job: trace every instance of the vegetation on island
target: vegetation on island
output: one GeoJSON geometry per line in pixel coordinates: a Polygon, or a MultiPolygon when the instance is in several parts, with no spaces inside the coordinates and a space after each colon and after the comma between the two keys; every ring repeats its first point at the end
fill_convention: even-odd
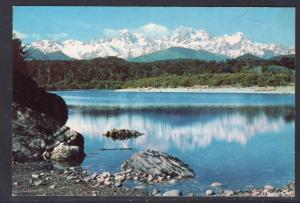
{"type": "Polygon", "coordinates": [[[225,61],[207,61],[195,59],[183,59],[167,60],[141,63],[137,62],[130,62],[116,57],[98,58],[87,60],[65,60],[53,61],[31,60],[26,62],[28,75],[34,79],[39,85],[49,90],[62,89],[114,89],[125,88],[148,87],[162,87],[167,88],[201,86],[205,85],[210,86],[241,86],[245,87],[254,86],[283,86],[293,84],[295,75],[295,56],[284,56],[268,59],[262,59],[248,54],[234,59],[228,59],[225,61]]]}

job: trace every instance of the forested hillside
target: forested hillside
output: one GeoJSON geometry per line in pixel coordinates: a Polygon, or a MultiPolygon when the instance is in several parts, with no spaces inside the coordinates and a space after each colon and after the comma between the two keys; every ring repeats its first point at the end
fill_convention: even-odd
{"type": "Polygon", "coordinates": [[[27,61],[28,74],[33,78],[42,86],[51,89],[98,88],[109,88],[111,89],[129,87],[147,87],[151,86],[176,87],[182,86],[205,85],[219,86],[222,85],[233,85],[252,86],[254,85],[267,86],[288,85],[294,81],[294,72],[295,66],[294,57],[286,57],[282,56],[280,59],[272,60],[266,60],[254,57],[248,56],[238,60],[234,59],[219,62],[187,59],[158,61],[146,63],[129,62],[125,60],[115,57],[99,58],[88,60],[45,61],[37,60],[27,61]],[[169,85],[164,83],[166,79],[171,80],[169,85]],[[182,82],[183,79],[190,82],[182,82]]]}

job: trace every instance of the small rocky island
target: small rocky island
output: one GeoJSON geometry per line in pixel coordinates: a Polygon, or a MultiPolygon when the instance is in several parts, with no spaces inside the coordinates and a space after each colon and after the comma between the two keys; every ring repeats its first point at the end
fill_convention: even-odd
{"type": "Polygon", "coordinates": [[[107,132],[103,134],[104,136],[110,138],[114,140],[125,140],[138,137],[144,134],[139,132],[138,131],[125,129],[117,129],[113,128],[111,131],[107,131],[107,132]]]}

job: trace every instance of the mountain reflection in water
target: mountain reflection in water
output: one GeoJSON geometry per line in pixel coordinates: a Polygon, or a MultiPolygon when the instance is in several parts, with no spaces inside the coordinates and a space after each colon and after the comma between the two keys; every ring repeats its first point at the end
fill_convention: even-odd
{"type": "Polygon", "coordinates": [[[120,171],[121,164],[135,153],[150,148],[165,152],[182,160],[186,163],[195,171],[196,175],[195,179],[190,179],[172,184],[162,184],[146,185],[149,193],[155,188],[163,192],[173,189],[179,189],[185,194],[192,192],[197,195],[203,195],[212,182],[220,182],[224,184],[224,189],[243,190],[250,185],[261,187],[269,183],[277,187],[281,187],[295,179],[295,122],[294,118],[295,94],[289,94],[198,93],[182,93],[124,92],[97,90],[80,90],[78,91],[56,91],[55,93],[63,97],[69,107],[69,117],[67,125],[83,134],[85,141],[85,151],[87,155],[81,165],[88,173],[109,171],[114,173],[120,171]],[[124,128],[135,130],[146,134],[137,138],[124,141],[114,141],[101,135],[112,128],[124,128]]]}
{"type": "Polygon", "coordinates": [[[262,133],[274,133],[280,131],[287,122],[293,122],[290,115],[295,109],[290,106],[254,106],[230,107],[226,106],[222,107],[211,106],[193,107],[154,107],[132,108],[116,108],[100,107],[94,108],[75,106],[71,106],[69,110],[69,118],[67,125],[77,131],[83,133],[85,137],[102,142],[104,148],[131,148],[146,149],[150,148],[165,151],[171,148],[175,148],[182,151],[195,149],[208,146],[215,141],[220,141],[245,145],[251,137],[258,136],[262,133]],[[126,141],[112,141],[101,135],[112,128],[122,128],[136,130],[146,134],[135,139],[126,141]]]}

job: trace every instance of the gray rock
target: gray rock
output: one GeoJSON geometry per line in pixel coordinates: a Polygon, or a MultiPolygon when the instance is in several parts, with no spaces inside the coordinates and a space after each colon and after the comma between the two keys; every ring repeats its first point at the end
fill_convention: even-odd
{"type": "Polygon", "coordinates": [[[213,184],[212,182],[210,186],[213,187],[218,187],[222,186],[222,183],[218,182],[213,182],[213,184]]]}
{"type": "Polygon", "coordinates": [[[56,186],[56,184],[49,186],[50,189],[54,189],[56,186]]]}
{"type": "Polygon", "coordinates": [[[183,193],[179,190],[171,190],[169,191],[168,191],[162,194],[164,195],[161,196],[181,196],[182,194],[183,193]]]}
{"type": "Polygon", "coordinates": [[[196,195],[193,193],[189,193],[185,196],[190,197],[194,197],[196,195]]]}
{"type": "Polygon", "coordinates": [[[81,156],[81,154],[80,150],[78,146],[70,146],[63,143],[62,143],[55,147],[54,149],[51,153],[51,159],[59,162],[70,161],[74,160],[75,159],[80,156],[81,156]]]}
{"type": "Polygon", "coordinates": [[[60,162],[64,162],[73,161],[71,162],[78,161],[82,161],[85,155],[83,149],[84,151],[84,140],[82,135],[66,126],[64,126],[58,130],[53,136],[55,139],[56,143],[60,143],[58,145],[54,145],[53,150],[51,147],[50,150],[52,150],[49,157],[53,160],[60,162]]]}
{"type": "Polygon", "coordinates": [[[169,176],[172,178],[180,177],[185,178],[192,177],[196,176],[193,170],[189,168],[189,166],[177,158],[162,152],[151,150],[147,150],[144,152],[140,152],[136,153],[128,160],[123,163],[121,167],[123,171],[131,170],[131,173],[137,174],[140,173],[146,175],[150,175],[154,177],[160,176],[165,177],[169,176]]]}
{"type": "Polygon", "coordinates": [[[105,177],[110,177],[111,176],[110,172],[103,172],[102,175],[105,179],[105,177]]]}
{"type": "Polygon", "coordinates": [[[86,176],[87,174],[87,170],[83,170],[82,173],[82,175],[86,176]]]}
{"type": "Polygon", "coordinates": [[[271,192],[272,193],[267,193],[267,197],[279,197],[281,195],[279,193],[271,192]]]}
{"type": "Polygon", "coordinates": [[[120,181],[121,182],[125,180],[125,176],[123,175],[116,175],[115,178],[116,181],[120,181]]]}
{"type": "Polygon", "coordinates": [[[151,194],[155,196],[156,195],[160,193],[160,191],[158,189],[154,188],[151,194]]]}
{"type": "Polygon", "coordinates": [[[115,187],[120,188],[118,187],[122,187],[122,183],[120,182],[116,182],[115,185],[115,187]]]}
{"type": "Polygon", "coordinates": [[[101,176],[97,176],[97,182],[102,184],[103,183],[105,182],[105,178],[101,176]]]}
{"type": "Polygon", "coordinates": [[[40,175],[38,174],[32,174],[32,178],[38,179],[39,177],[40,179],[40,175]]]}
{"type": "Polygon", "coordinates": [[[134,189],[143,190],[147,189],[146,188],[146,186],[142,185],[138,185],[140,186],[135,186],[134,189]]]}
{"type": "Polygon", "coordinates": [[[69,175],[71,176],[67,176],[66,179],[67,180],[72,180],[76,179],[76,176],[75,176],[69,175]]]}
{"type": "Polygon", "coordinates": [[[272,185],[265,185],[264,188],[266,190],[273,190],[274,188],[274,186],[272,185]]]}
{"type": "Polygon", "coordinates": [[[206,190],[205,194],[206,196],[210,196],[214,194],[213,191],[214,190],[206,190]]]}
{"type": "Polygon", "coordinates": [[[43,182],[41,180],[37,180],[39,181],[35,181],[33,184],[36,186],[38,186],[42,185],[43,182]]]}
{"type": "Polygon", "coordinates": [[[106,186],[110,186],[112,183],[109,181],[105,180],[104,185],[106,186]]]}
{"type": "Polygon", "coordinates": [[[62,173],[65,175],[70,174],[73,172],[66,170],[62,173]]]}
{"type": "Polygon", "coordinates": [[[153,181],[153,179],[154,179],[152,175],[149,175],[148,178],[148,182],[153,181]]]}
{"type": "Polygon", "coordinates": [[[91,179],[95,179],[96,178],[98,174],[95,172],[91,175],[91,179]]]}
{"type": "Polygon", "coordinates": [[[85,182],[88,182],[92,180],[90,177],[87,177],[83,179],[85,182]]]}
{"type": "Polygon", "coordinates": [[[233,196],[234,195],[234,191],[230,190],[224,190],[225,197],[226,196],[233,196]]]}
{"type": "Polygon", "coordinates": [[[160,176],[157,177],[158,182],[162,182],[164,179],[164,177],[160,176]]]}
{"type": "Polygon", "coordinates": [[[288,191],[287,194],[288,197],[295,197],[295,191],[288,191]]]}
{"type": "Polygon", "coordinates": [[[176,179],[172,179],[168,181],[168,183],[173,184],[174,184],[178,181],[176,179]]]}

